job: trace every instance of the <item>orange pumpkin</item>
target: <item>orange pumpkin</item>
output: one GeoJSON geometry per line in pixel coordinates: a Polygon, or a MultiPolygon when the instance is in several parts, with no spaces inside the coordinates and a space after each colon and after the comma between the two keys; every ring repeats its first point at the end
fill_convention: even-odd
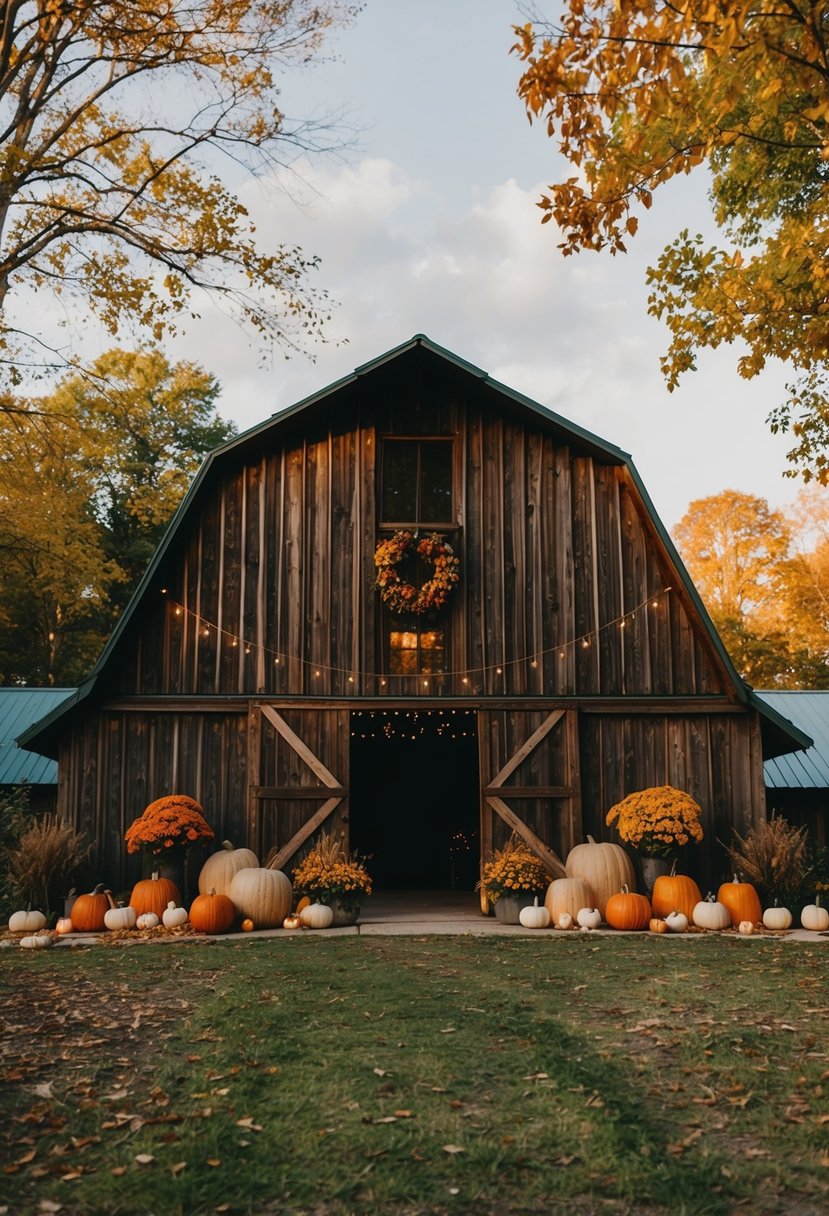
{"type": "Polygon", "coordinates": [[[654,916],[664,917],[673,911],[681,911],[691,920],[695,905],[702,900],[702,894],[696,882],[688,876],[675,874],[675,862],[669,875],[661,875],[655,880],[651,900],[654,916]]]}
{"type": "Polygon", "coordinates": [[[172,880],[161,877],[155,871],[150,878],[139,881],[135,886],[130,897],[129,906],[133,908],[138,916],[148,913],[154,913],[160,921],[171,900],[177,907],[181,902],[181,896],[177,886],[172,880]]]}
{"type": "Polygon", "coordinates": [[[608,924],[613,928],[623,930],[644,930],[648,928],[652,911],[650,902],[646,896],[633,892],[625,885],[621,891],[611,896],[607,903],[605,918],[608,924]]]}
{"type": "Polygon", "coordinates": [[[651,917],[648,928],[651,933],[663,934],[668,932],[668,926],[667,921],[658,917],[651,917]]]}
{"type": "Polygon", "coordinates": [[[740,882],[735,874],[733,882],[726,882],[721,885],[717,894],[717,901],[727,907],[732,926],[738,926],[743,921],[761,922],[763,914],[758,894],[753,885],[747,882],[740,882]]]}
{"type": "Polygon", "coordinates": [[[75,930],[79,932],[102,932],[105,928],[105,915],[108,909],[116,905],[110,892],[105,890],[103,884],[98,884],[91,893],[78,896],[72,907],[72,922],[75,930]]]}
{"type": "Polygon", "coordinates": [[[232,927],[235,917],[235,908],[229,897],[213,890],[211,892],[197,896],[192,903],[190,910],[190,923],[194,930],[208,934],[219,934],[227,931],[232,927]]]}

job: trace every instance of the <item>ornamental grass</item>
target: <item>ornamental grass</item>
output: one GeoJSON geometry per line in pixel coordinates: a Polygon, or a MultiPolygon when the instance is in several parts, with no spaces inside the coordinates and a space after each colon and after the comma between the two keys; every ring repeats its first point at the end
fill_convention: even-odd
{"type": "Polygon", "coordinates": [[[48,813],[30,822],[21,817],[17,823],[20,833],[18,840],[2,851],[10,889],[18,899],[49,914],[52,910],[61,908],[69,881],[81,868],[89,857],[92,847],[70,823],[57,814],[48,813]]]}
{"type": "Polygon", "coordinates": [[[323,831],[320,835],[315,845],[292,871],[294,890],[296,894],[324,904],[339,903],[345,910],[352,910],[359,906],[362,898],[372,895],[372,881],[364,863],[354,854],[349,853],[342,837],[323,831]]]}
{"type": "Polygon", "coordinates": [[[501,850],[496,850],[494,857],[484,865],[481,879],[476,889],[482,889],[490,903],[495,904],[500,897],[528,893],[542,893],[550,880],[543,864],[514,832],[501,850]]]}
{"type": "Polygon", "coordinates": [[[155,856],[161,856],[171,849],[214,839],[214,833],[204,818],[202,806],[194,799],[185,795],[175,794],[162,797],[149,804],[141,816],[134,820],[125,834],[128,853],[146,851],[155,856]]]}
{"type": "Polygon", "coordinates": [[[770,818],[749,829],[744,838],[733,829],[733,843],[726,848],[734,870],[745,879],[759,887],[766,897],[786,903],[797,903],[803,892],[811,870],[806,827],[796,828],[779,815],[772,813],[770,818]]]}
{"type": "Polygon", "coordinates": [[[606,821],[608,825],[615,825],[622,840],[628,843],[644,856],[663,857],[670,855],[675,849],[693,841],[700,842],[704,836],[700,822],[701,806],[686,792],[666,785],[633,792],[607,812],[606,821]]]}

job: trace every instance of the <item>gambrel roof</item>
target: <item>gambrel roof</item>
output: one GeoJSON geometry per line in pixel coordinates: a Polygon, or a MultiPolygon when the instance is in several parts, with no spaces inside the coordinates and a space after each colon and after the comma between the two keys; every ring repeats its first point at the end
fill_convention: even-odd
{"type": "Polygon", "coordinates": [[[290,407],[279,412],[222,445],[207,456],[171,522],[156,553],[89,678],[82,683],[74,695],[22,735],[22,742],[54,752],[56,738],[65,719],[91,696],[114,655],[125,632],[158,575],[163,562],[206,482],[224,465],[258,449],[264,437],[283,430],[309,427],[316,418],[349,403],[366,380],[380,375],[394,364],[394,373],[407,374],[430,364],[444,375],[475,381],[484,399],[491,400],[493,408],[523,418],[557,436],[561,443],[604,464],[624,466],[658,537],[667,563],[671,566],[710,641],[724,677],[737,700],[759,711],[761,716],[764,756],[774,756],[810,746],[811,739],[785,719],[772,705],[759,699],[738,675],[667,532],[657,514],[629,454],[506,385],[422,335],[417,336],[355,369],[352,373],[290,407]]]}

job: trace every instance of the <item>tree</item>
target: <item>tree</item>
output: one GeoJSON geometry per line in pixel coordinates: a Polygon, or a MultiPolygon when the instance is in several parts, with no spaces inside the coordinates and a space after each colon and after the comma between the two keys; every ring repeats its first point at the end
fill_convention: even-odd
{"type": "Polygon", "coordinates": [[[127,352],[117,349],[101,357],[85,375],[69,375],[51,395],[0,412],[0,556],[4,573],[0,591],[0,683],[74,683],[88,672],[106,637],[148,563],[197,466],[207,452],[233,434],[234,428],[215,414],[218,386],[211,376],[189,363],[173,365],[158,351],[127,352]]]}
{"type": "Polygon", "coordinates": [[[247,211],[217,171],[222,156],[231,169],[254,173],[278,167],[293,150],[313,144],[318,135],[309,124],[289,124],[280,107],[276,70],[306,63],[316,55],[332,22],[347,19],[353,10],[341,0],[286,0],[272,5],[249,0],[163,0],[19,0],[4,5],[0,45],[0,339],[8,373],[20,383],[20,360],[37,346],[39,336],[12,330],[9,299],[27,289],[52,292],[91,307],[112,335],[128,322],[147,328],[157,341],[195,309],[200,292],[212,293],[265,338],[290,344],[297,333],[318,333],[326,303],[307,283],[316,260],[288,245],[260,252],[247,211]]]}
{"type": "Polygon", "coordinates": [[[696,363],[697,350],[739,340],[748,347],[737,366],[746,379],[757,375],[771,357],[792,365],[796,378],[769,420],[772,431],[790,431],[795,440],[787,473],[829,482],[829,40],[825,5],[805,0],[711,0],[704,4],[667,5],[631,0],[566,0],[560,25],[530,23],[518,29],[516,48],[525,64],[518,89],[531,119],[544,118],[548,134],[578,173],[552,186],[540,201],[543,222],[557,221],[565,255],[585,249],[625,252],[625,241],[636,234],[639,208],[650,208],[654,190],[673,178],[707,164],[714,214],[729,247],[709,246],[701,236],[682,231],[649,271],[649,311],[666,322],[672,338],[662,366],[670,390],[696,363]]]}

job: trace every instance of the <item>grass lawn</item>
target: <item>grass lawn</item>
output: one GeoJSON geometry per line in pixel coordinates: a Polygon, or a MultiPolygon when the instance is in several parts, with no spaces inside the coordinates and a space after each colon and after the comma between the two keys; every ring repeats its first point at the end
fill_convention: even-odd
{"type": "Polygon", "coordinates": [[[448,1214],[661,1213],[824,1216],[829,1209],[829,1058],[826,945],[704,936],[691,939],[575,934],[555,938],[315,938],[307,935],[240,942],[0,952],[0,995],[3,1017],[0,1213],[134,1214],[287,1213],[312,1216],[448,1214]]]}

